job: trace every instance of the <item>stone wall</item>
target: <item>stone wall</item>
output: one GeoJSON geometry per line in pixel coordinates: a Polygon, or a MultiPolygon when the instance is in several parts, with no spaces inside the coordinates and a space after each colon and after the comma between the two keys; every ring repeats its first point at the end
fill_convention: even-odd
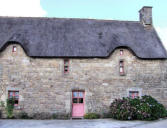
{"type": "Polygon", "coordinates": [[[63,68],[64,64],[63,59],[57,58],[34,58],[28,57],[20,45],[14,44],[10,44],[4,51],[0,53],[0,100],[5,102],[8,95],[8,90],[19,90],[19,105],[18,109],[21,111],[25,111],[30,114],[37,112],[62,113],[67,113],[71,114],[72,107],[71,103],[72,95],[72,90],[85,90],[85,113],[90,112],[98,112],[102,113],[108,111],[110,103],[116,98],[127,97],[130,90],[136,90],[140,91],[140,95],[150,95],[156,98],[160,102],[164,104],[167,108],[167,60],[143,60],[138,58],[132,54],[132,52],[127,49],[123,49],[123,55],[120,55],[120,49],[115,50],[109,58],[105,59],[94,58],[86,59],[70,59],[70,70],[68,74],[64,74],[63,68]],[[119,71],[119,61],[124,59],[125,71],[125,75],[120,76],[119,71]],[[13,45],[17,46],[17,52],[12,52],[13,45]]]}

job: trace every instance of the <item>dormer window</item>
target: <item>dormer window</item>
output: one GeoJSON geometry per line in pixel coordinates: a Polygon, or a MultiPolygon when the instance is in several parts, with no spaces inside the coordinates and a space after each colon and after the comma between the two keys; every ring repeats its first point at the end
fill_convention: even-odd
{"type": "Polygon", "coordinates": [[[15,46],[13,46],[12,51],[12,52],[16,52],[17,51],[17,47],[15,46]]]}
{"type": "Polygon", "coordinates": [[[64,59],[64,74],[68,74],[69,72],[69,59],[64,59]]]}
{"type": "Polygon", "coordinates": [[[123,50],[121,48],[120,52],[120,55],[123,55],[123,50]]]}
{"type": "Polygon", "coordinates": [[[119,62],[119,71],[120,75],[124,75],[124,61],[122,60],[120,61],[119,62]]]}

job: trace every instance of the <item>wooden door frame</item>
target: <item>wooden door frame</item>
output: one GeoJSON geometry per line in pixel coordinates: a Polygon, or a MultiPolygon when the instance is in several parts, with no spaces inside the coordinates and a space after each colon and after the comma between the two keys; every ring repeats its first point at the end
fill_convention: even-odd
{"type": "MultiPolygon", "coordinates": [[[[78,89],[72,90],[71,105],[72,106],[71,108],[72,108],[71,110],[71,116],[72,118],[75,118],[75,117],[73,117],[73,92],[83,92],[83,111],[85,115],[85,91],[84,90],[78,90],[78,89]]],[[[82,97],[77,97],[77,100],[82,97]]],[[[78,118],[82,118],[82,117],[78,117],[78,118]]],[[[77,117],[76,117],[77,118],[77,117]]]]}

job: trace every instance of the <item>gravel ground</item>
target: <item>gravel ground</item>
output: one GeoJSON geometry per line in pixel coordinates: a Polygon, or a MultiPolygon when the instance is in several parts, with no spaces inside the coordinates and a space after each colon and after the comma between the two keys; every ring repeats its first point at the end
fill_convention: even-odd
{"type": "Polygon", "coordinates": [[[0,120],[0,128],[167,128],[167,119],[165,120],[153,121],[155,122],[149,121],[119,121],[111,119],[98,119],[96,120],[0,120]]]}

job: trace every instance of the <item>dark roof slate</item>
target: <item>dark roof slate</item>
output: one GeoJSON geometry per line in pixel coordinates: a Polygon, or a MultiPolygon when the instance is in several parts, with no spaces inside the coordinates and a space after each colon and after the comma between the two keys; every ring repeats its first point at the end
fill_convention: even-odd
{"type": "Polygon", "coordinates": [[[18,42],[24,49],[28,56],[35,57],[108,57],[116,48],[121,47],[127,47],[131,49],[135,53],[137,57],[142,58],[156,59],[159,58],[167,58],[167,54],[154,28],[152,27],[144,27],[140,22],[134,21],[124,21],[104,20],[82,19],[75,19],[53,18],[41,18],[19,17],[0,17],[0,50],[2,51],[7,43],[8,42],[18,42]]]}

